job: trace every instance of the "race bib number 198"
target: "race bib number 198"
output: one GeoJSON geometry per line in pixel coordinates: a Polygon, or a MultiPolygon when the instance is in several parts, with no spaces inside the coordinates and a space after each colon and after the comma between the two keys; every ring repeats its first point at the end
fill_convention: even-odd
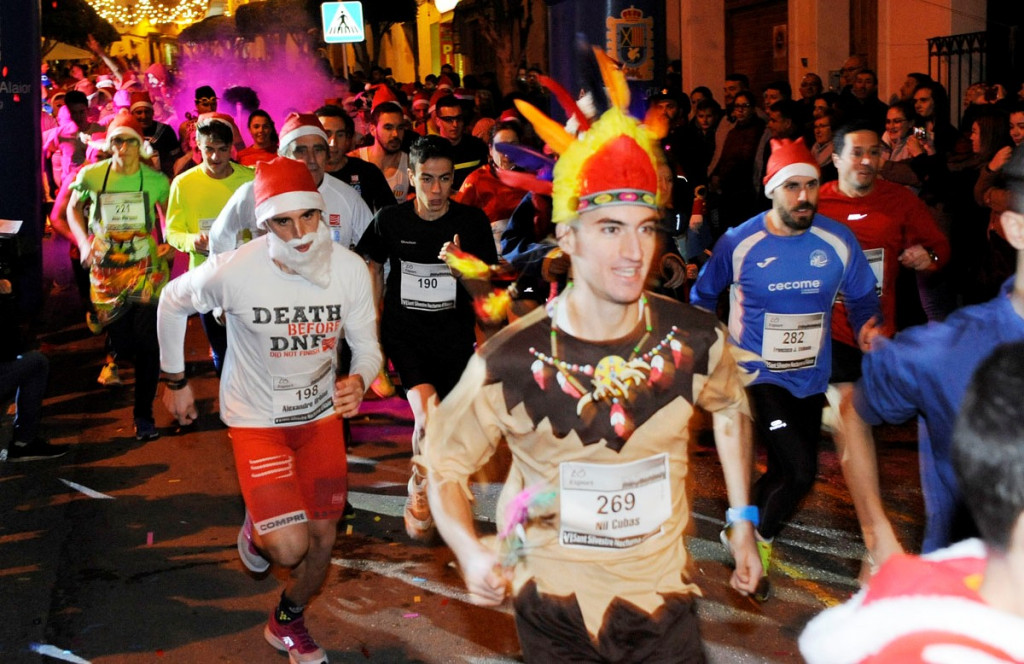
{"type": "Polygon", "coordinates": [[[274,424],[280,424],[311,421],[332,406],[332,396],[334,381],[334,374],[331,361],[326,361],[316,371],[309,374],[301,374],[286,376],[273,376],[274,424]]]}

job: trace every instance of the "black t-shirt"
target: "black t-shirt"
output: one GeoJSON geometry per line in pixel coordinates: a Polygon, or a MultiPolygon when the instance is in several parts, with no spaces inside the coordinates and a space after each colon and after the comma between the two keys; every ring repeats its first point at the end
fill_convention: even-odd
{"type": "Polygon", "coordinates": [[[457,145],[452,145],[452,151],[454,170],[453,191],[458,191],[469,174],[480,166],[488,163],[488,145],[480,139],[467,133],[457,145]]]}
{"type": "MultiPolygon", "coordinates": [[[[448,213],[435,220],[424,220],[415,213],[415,201],[411,200],[379,211],[357,245],[356,252],[378,263],[389,262],[390,268],[386,288],[381,326],[382,337],[414,335],[418,337],[473,343],[474,313],[470,296],[460,284],[455,284],[454,304],[445,294],[451,294],[450,274],[438,255],[443,244],[458,234],[461,249],[489,264],[497,263],[496,251],[489,221],[482,210],[451,201],[448,213]]],[[[424,345],[424,352],[429,352],[429,345],[424,345]]]]}
{"type": "Polygon", "coordinates": [[[376,213],[386,206],[395,205],[395,197],[382,172],[373,164],[364,160],[349,156],[346,164],[342,169],[328,173],[354,188],[358,192],[372,212],[376,213]]]}

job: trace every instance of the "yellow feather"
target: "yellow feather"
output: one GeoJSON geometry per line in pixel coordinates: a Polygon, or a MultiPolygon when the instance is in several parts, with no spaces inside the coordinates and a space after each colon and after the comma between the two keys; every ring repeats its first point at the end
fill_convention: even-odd
{"type": "Polygon", "coordinates": [[[644,125],[654,138],[658,140],[665,138],[669,132],[669,124],[667,119],[664,115],[648,112],[644,125]]]}
{"type": "Polygon", "coordinates": [[[592,46],[610,100],[613,105],[624,110],[628,109],[630,101],[630,92],[624,75],[618,67],[617,63],[603,50],[596,46],[592,46]]]}
{"type": "Polygon", "coordinates": [[[519,111],[532,125],[538,136],[553,150],[560,155],[576,140],[560,124],[552,120],[531,104],[517,99],[514,103],[519,111]]]}

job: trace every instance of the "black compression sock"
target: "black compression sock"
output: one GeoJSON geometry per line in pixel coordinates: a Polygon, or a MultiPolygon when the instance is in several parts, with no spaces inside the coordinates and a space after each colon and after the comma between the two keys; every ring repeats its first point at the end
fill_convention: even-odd
{"type": "Polygon", "coordinates": [[[297,606],[282,593],[281,598],[276,613],[277,622],[285,624],[302,617],[305,606],[297,606]]]}

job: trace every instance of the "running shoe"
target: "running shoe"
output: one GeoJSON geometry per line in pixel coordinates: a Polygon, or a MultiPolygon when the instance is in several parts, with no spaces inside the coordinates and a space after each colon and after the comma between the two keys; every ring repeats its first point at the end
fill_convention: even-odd
{"type": "MultiPolygon", "coordinates": [[[[767,600],[770,593],[770,582],[768,576],[771,563],[772,553],[772,539],[763,539],[755,530],[757,548],[762,564],[763,572],[753,595],[754,599],[763,602],[767,600]]],[[[728,556],[732,560],[731,548],[729,542],[728,528],[720,530],[720,540],[728,556]]]]}
{"type": "Polygon", "coordinates": [[[265,639],[275,648],[288,653],[290,664],[326,664],[328,660],[326,652],[315,642],[305,627],[303,616],[286,623],[277,622],[276,611],[271,615],[264,630],[265,639]]]}
{"type": "Polygon", "coordinates": [[[433,537],[434,525],[426,493],[426,478],[421,478],[415,470],[408,484],[408,496],[404,509],[404,519],[406,532],[411,539],[421,541],[428,541],[433,537]]]}
{"type": "Polygon", "coordinates": [[[267,571],[270,567],[270,563],[259,551],[254,544],[252,536],[253,523],[250,515],[246,509],[245,520],[237,536],[237,545],[239,556],[245,567],[250,571],[256,574],[261,574],[267,571]]]}
{"type": "Polygon", "coordinates": [[[160,434],[155,425],[154,421],[150,419],[136,418],[134,422],[135,437],[137,441],[146,442],[155,440],[160,438],[160,434]]]}
{"type": "Polygon", "coordinates": [[[43,438],[38,437],[29,443],[21,442],[12,442],[6,452],[6,460],[10,462],[19,462],[52,459],[62,456],[67,452],[66,446],[55,446],[51,444],[43,438]]]}
{"type": "Polygon", "coordinates": [[[758,534],[756,543],[763,569],[763,574],[754,593],[753,597],[758,601],[763,602],[768,599],[770,592],[770,583],[768,575],[771,565],[773,543],[773,539],[763,539],[758,534]]]}
{"type": "Polygon", "coordinates": [[[112,387],[121,386],[122,382],[119,376],[119,372],[117,364],[113,362],[108,362],[102,369],[97,379],[97,382],[104,387],[112,387]]]}
{"type": "Polygon", "coordinates": [[[103,324],[99,320],[97,315],[93,312],[87,312],[85,317],[88,330],[94,335],[98,335],[102,333],[104,328],[103,324]]]}
{"type": "Polygon", "coordinates": [[[395,387],[389,376],[386,365],[380,371],[377,376],[371,384],[370,388],[378,398],[389,398],[395,394],[395,387]]]}

